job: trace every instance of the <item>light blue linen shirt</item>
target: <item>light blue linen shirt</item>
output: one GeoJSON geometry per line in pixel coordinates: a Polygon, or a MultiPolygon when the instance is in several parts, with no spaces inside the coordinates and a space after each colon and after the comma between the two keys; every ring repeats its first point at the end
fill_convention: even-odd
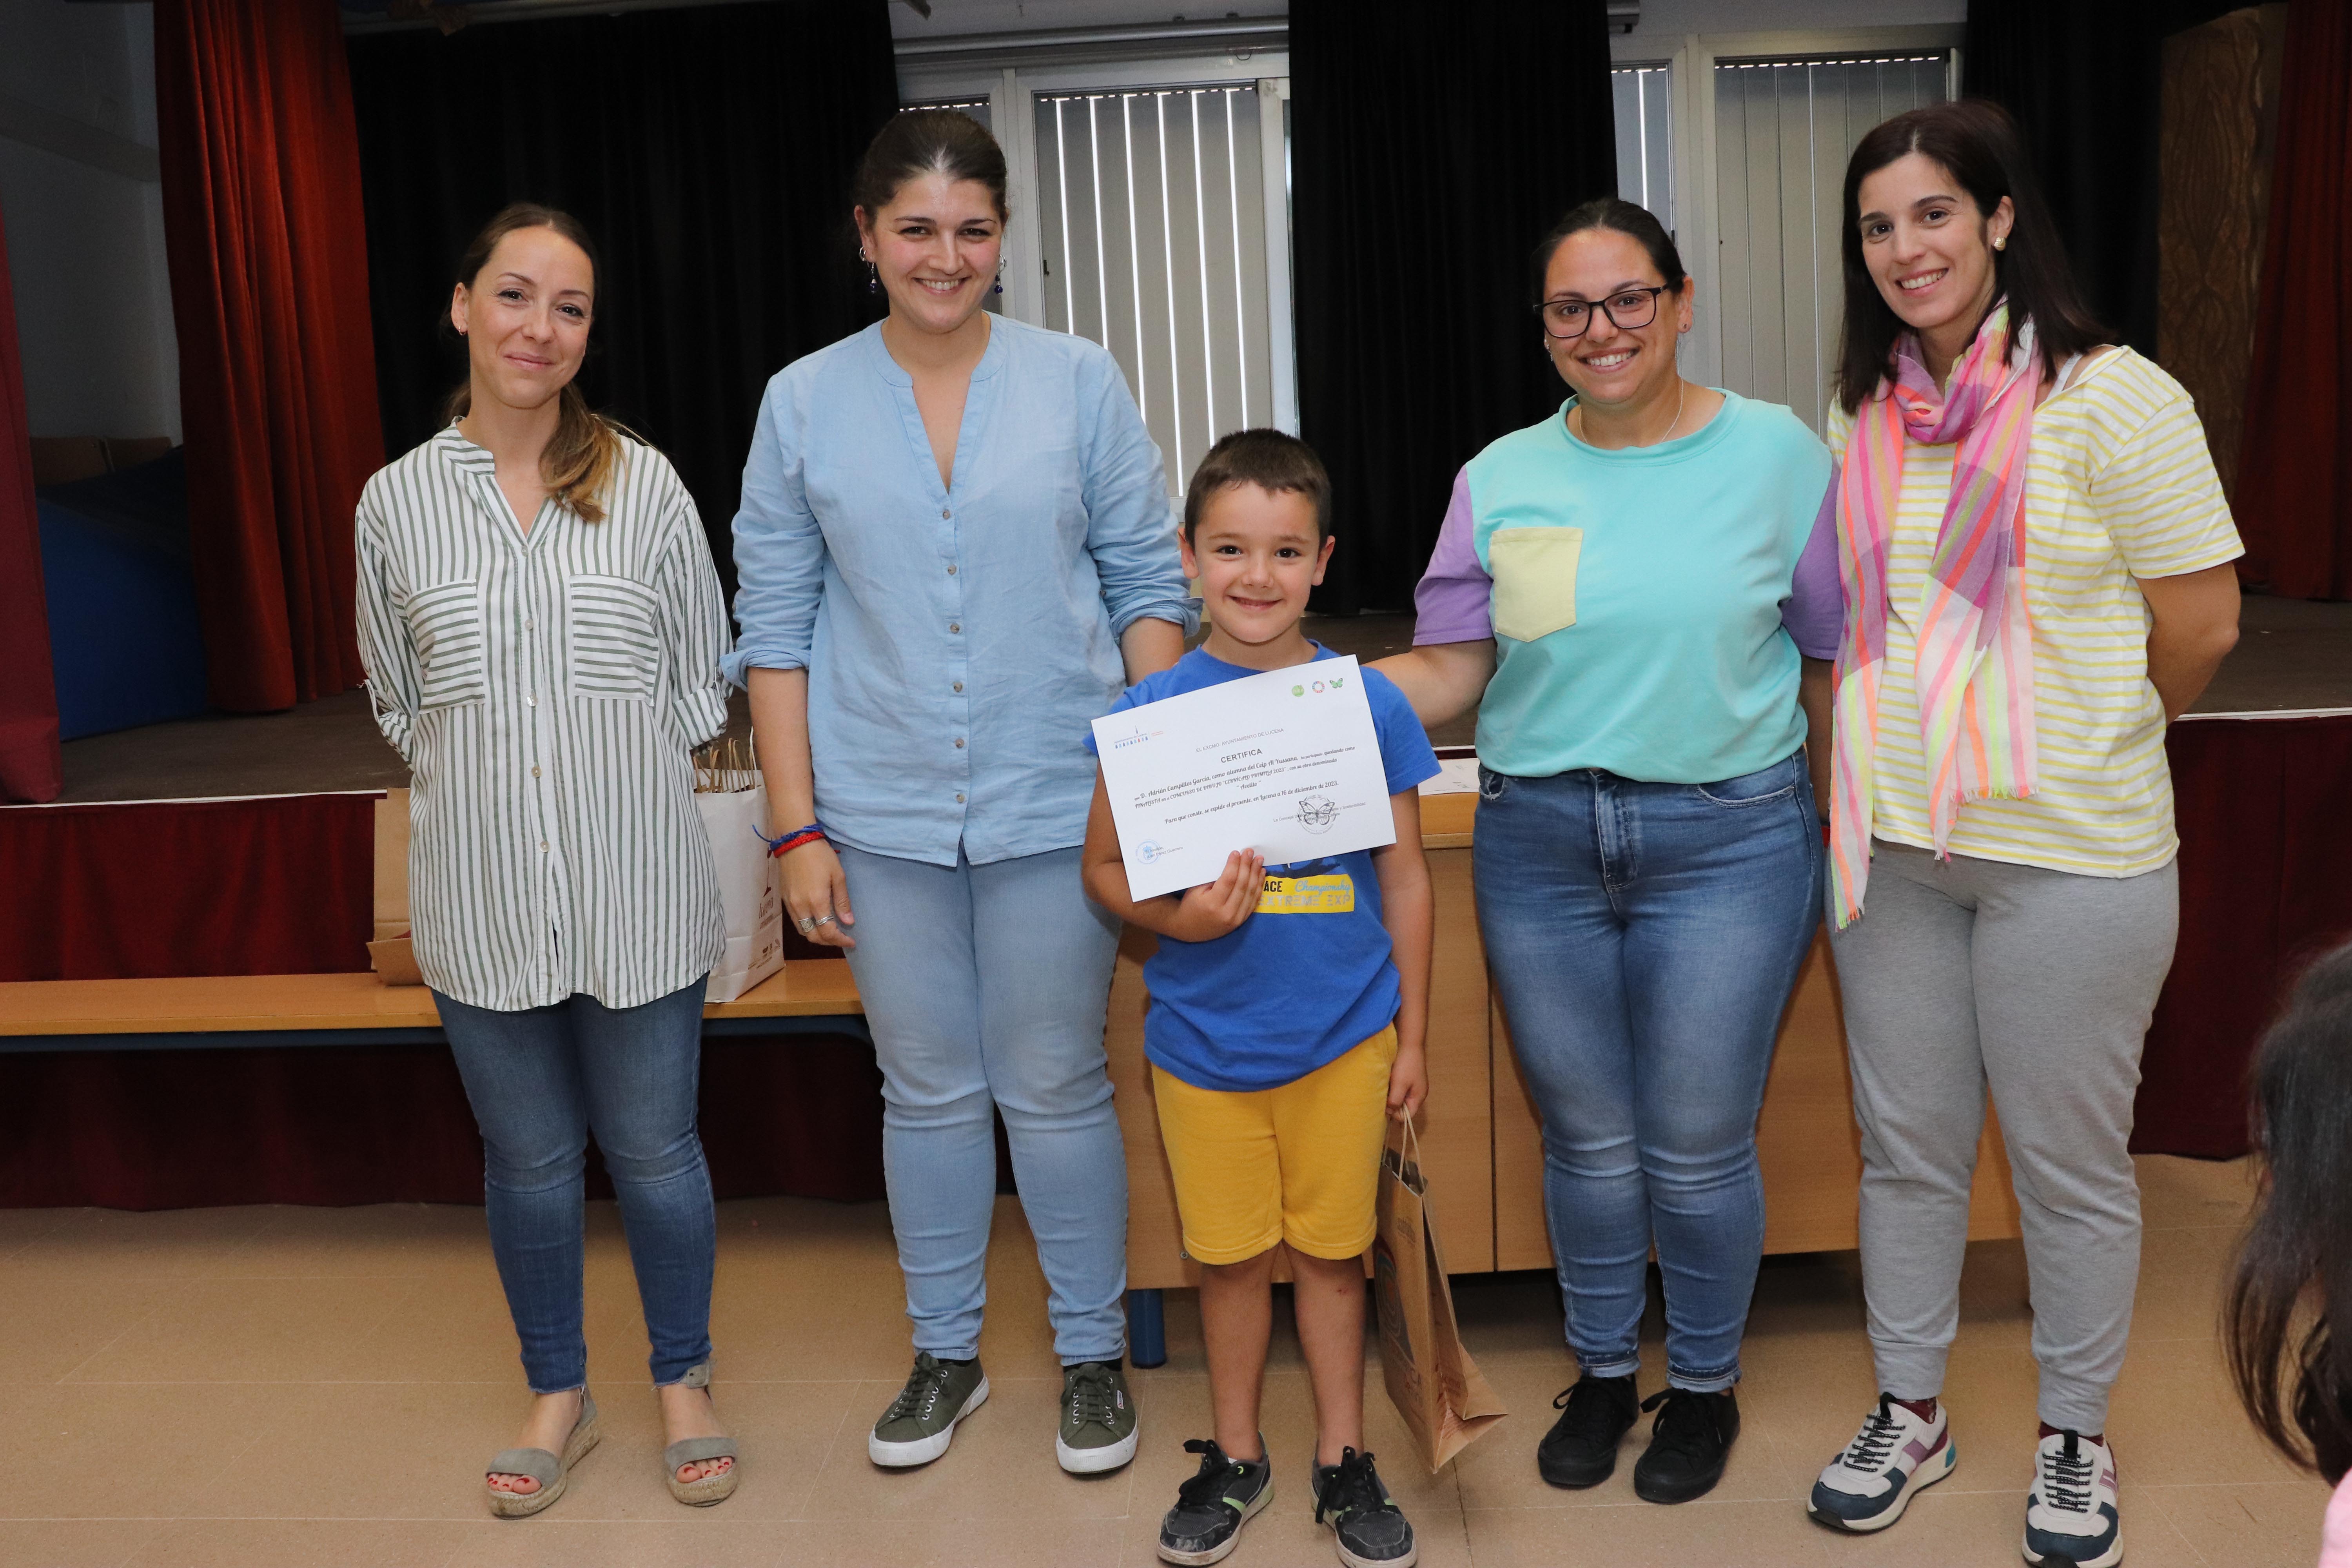
{"type": "Polygon", "coordinates": [[[772,379],[763,399],[733,524],[740,636],[724,672],[740,686],[752,668],[806,668],[817,814],[831,837],[867,852],[953,867],[961,852],[977,865],[1081,844],[1096,772],[1083,739],[1126,686],[1118,637],[1140,618],[1195,626],[1160,456],[1112,356],[1093,342],[997,317],[971,381],[948,488],[941,485],[908,374],[886,352],[878,324],[794,362],[772,379]]]}

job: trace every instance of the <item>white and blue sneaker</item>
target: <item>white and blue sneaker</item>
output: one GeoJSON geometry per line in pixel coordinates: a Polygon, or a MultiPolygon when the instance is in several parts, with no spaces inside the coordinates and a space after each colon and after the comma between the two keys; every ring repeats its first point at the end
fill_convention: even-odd
{"type": "Polygon", "coordinates": [[[2053,1568],[2112,1568],[2122,1562],[2116,1467],[2110,1448],[2068,1429],[2040,1439],[2034,1480],[2029,1494],[2022,1552],[2024,1563],[2053,1568]]]}
{"type": "Polygon", "coordinates": [[[1841,1532],[1867,1533],[1885,1529],[1898,1521],[1914,1494],[1950,1475],[1957,1463],[1957,1450],[1950,1439],[1947,1413],[1939,1402],[1934,1418],[1927,1419],[1885,1394],[1846,1449],[1822,1471],[1810,1495],[1806,1511],[1816,1522],[1841,1532]]]}

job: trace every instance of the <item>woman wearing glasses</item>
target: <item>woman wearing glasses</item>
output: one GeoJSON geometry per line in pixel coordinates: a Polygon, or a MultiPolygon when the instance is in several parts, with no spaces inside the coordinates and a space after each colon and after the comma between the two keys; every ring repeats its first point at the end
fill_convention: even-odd
{"type": "Polygon", "coordinates": [[[1675,368],[1676,338],[1692,325],[1692,290],[1674,245],[1652,214],[1612,197],[1576,207],[1538,247],[1541,343],[1572,394],[1557,415],[1494,442],[1461,471],[1418,602],[1416,647],[1381,664],[1433,726],[1477,707],[1482,801],[1474,848],[1478,907],[1490,967],[1544,1129],[1546,1210],[1579,1376],[1537,1455],[1548,1482],[1580,1489],[1608,1479],[1638,1409],[1662,1405],[1633,1483],[1648,1501],[1688,1501],[1716,1485],[1738,1427],[1739,1346],[1761,1252],[1765,1213],[1753,1136],[1779,1019],[1819,918],[1822,842],[1814,801],[1827,757],[1807,736],[1826,733],[1828,671],[1841,621],[1832,530],[1822,521],[1832,468],[1826,449],[1789,410],[1685,382],[1675,368]],[[1666,1311],[1666,1387],[1644,1404],[1635,1391],[1647,1259],[1655,1245],[1666,1311]]]}

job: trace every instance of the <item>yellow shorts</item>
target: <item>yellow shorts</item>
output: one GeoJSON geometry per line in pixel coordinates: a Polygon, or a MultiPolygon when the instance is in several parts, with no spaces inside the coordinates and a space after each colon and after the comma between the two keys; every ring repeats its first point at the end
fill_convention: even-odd
{"type": "Polygon", "coordinates": [[[1358,1257],[1373,1244],[1380,1162],[1385,1136],[1389,1079],[1399,1045],[1392,1025],[1313,1072],[1286,1085],[1252,1092],[1199,1089],[1154,1066],[1153,1079],[1158,1118],[1179,1204],[1185,1254],[1202,1264],[1241,1263],[1286,1241],[1296,1250],[1327,1260],[1358,1257]]]}

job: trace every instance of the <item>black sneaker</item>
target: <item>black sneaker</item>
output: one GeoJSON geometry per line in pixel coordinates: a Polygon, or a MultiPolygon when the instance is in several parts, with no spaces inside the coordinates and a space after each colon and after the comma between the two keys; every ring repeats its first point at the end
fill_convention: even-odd
{"type": "Polygon", "coordinates": [[[1269,1458],[1252,1462],[1230,1458],[1213,1440],[1192,1439],[1184,1444],[1185,1451],[1203,1456],[1197,1474],[1180,1487],[1178,1503],[1164,1515],[1157,1550],[1161,1560],[1184,1566],[1216,1563],[1234,1552],[1242,1525],[1267,1504],[1273,1493],[1269,1458]]]}
{"type": "Polygon", "coordinates": [[[1408,1568],[1418,1559],[1412,1527],[1389,1496],[1375,1471],[1373,1455],[1349,1447],[1339,1465],[1312,1467],[1316,1521],[1333,1528],[1338,1555],[1347,1568],[1408,1568]]]}
{"type": "Polygon", "coordinates": [[[1740,1425],[1735,1394],[1729,1390],[1706,1394],[1670,1387],[1643,1402],[1642,1411],[1658,1410],[1649,1447],[1633,1468],[1633,1487],[1638,1497],[1655,1503],[1678,1503],[1696,1499],[1713,1489],[1720,1479],[1740,1425]]]}
{"type": "Polygon", "coordinates": [[[1607,1479],[1613,1472],[1621,1439],[1635,1420],[1640,1404],[1633,1375],[1602,1378],[1587,1374],[1558,1396],[1552,1405],[1563,1412],[1538,1446],[1537,1458],[1541,1479],[1552,1486],[1571,1489],[1591,1488],[1607,1479]]]}

